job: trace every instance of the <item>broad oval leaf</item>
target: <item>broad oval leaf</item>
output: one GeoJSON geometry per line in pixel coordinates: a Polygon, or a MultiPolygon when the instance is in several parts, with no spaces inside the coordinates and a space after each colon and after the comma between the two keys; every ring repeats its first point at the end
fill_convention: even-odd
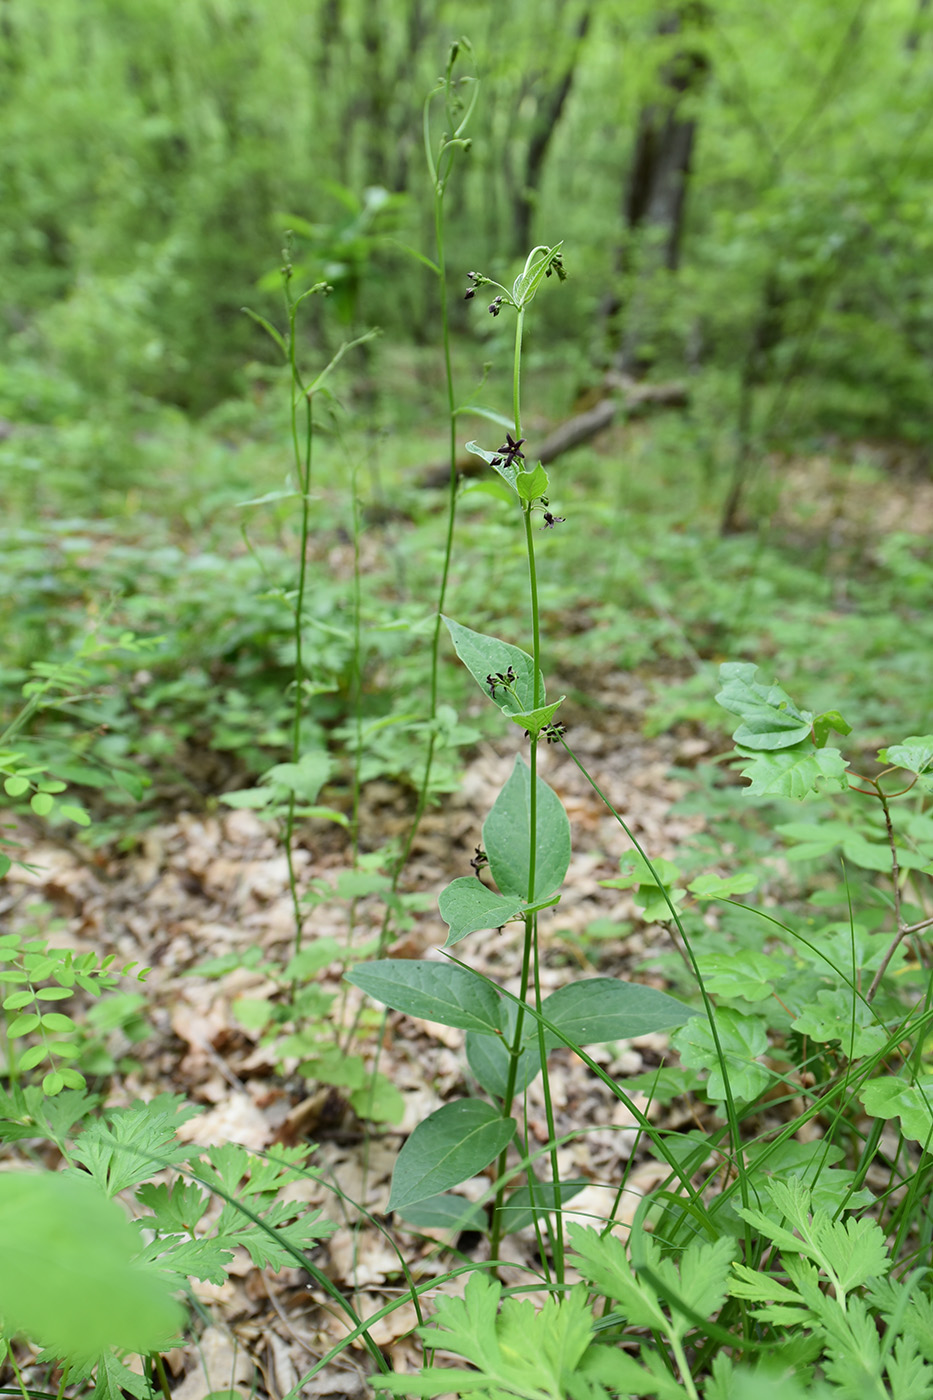
{"type": "Polygon", "coordinates": [[[483,1230],[487,1228],[488,1222],[482,1207],[464,1197],[449,1193],[442,1193],[406,1207],[400,1213],[406,1222],[418,1228],[429,1229],[463,1230],[469,1228],[483,1230]]]}
{"type": "Polygon", "coordinates": [[[520,896],[499,894],[490,890],[477,877],[458,877],[439,895],[438,908],[450,931],[444,947],[452,946],[470,933],[480,930],[500,928],[522,910],[524,902],[520,896]]]}
{"type": "Polygon", "coordinates": [[[458,656],[484,691],[506,714],[523,713],[543,704],[546,698],[543,674],[538,672],[538,696],[534,692],[534,667],[532,657],[522,650],[497,638],[478,633],[446,617],[444,619],[458,656]],[[496,684],[493,695],[486,676],[507,675],[510,666],[516,679],[509,685],[496,684]]]}
{"type": "Polygon", "coordinates": [[[503,1119],[494,1107],[480,1100],[465,1099],[442,1106],[416,1127],[400,1151],[393,1174],[391,1191],[387,1209],[393,1211],[443,1192],[482,1171],[507,1147],[517,1128],[512,1118],[503,1119]]]}
{"type": "MultiPolygon", "coordinates": [[[[643,1035],[680,1026],[698,1014],[696,1010],[653,988],[609,978],[596,978],[577,981],[557,990],[542,1001],[541,1013],[574,1044],[581,1045],[636,1038],[643,1035]]],[[[548,1031],[545,1037],[549,1049],[564,1043],[548,1031]]]]}
{"type": "MultiPolygon", "coordinates": [[[[467,1033],[465,1046],[468,1064],[481,1087],[492,1096],[503,1099],[506,1092],[509,1061],[509,1046],[513,1041],[518,1006],[514,1001],[501,999],[499,1005],[499,1027],[501,1034],[493,1036],[472,1031],[467,1033]]],[[[525,1026],[534,1030],[534,1036],[523,1035],[524,1042],[518,1065],[514,1088],[515,1094],[522,1094],[541,1070],[541,1061],[537,1039],[537,1026],[527,1010],[525,1026]]]]}
{"type": "MultiPolygon", "coordinates": [[[[492,875],[503,894],[528,896],[529,886],[531,772],[521,755],[517,755],[512,773],[500,792],[483,828],[483,841],[492,875]]],[[[537,777],[536,854],[533,900],[545,898],[561,885],[569,866],[571,850],[570,823],[560,799],[542,778],[537,777]]]]}
{"type": "Polygon", "coordinates": [[[495,1033],[499,1028],[499,998],[490,984],[466,970],[451,964],[424,960],[385,959],[362,964],[346,974],[346,980],[359,987],[374,999],[398,1011],[449,1026],[495,1033]]]}

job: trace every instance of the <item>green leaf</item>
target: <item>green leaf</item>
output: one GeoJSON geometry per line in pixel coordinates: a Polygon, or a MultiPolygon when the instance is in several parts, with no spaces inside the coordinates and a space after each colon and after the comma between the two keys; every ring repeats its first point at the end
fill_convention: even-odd
{"type": "Polygon", "coordinates": [[[221,794],[219,800],[226,805],[236,809],[251,809],[258,810],[273,804],[276,794],[269,788],[255,788],[236,790],[221,794]]]}
{"type": "Polygon", "coordinates": [[[852,728],[842,716],[838,710],[830,710],[816,716],[812,725],[813,739],[816,747],[821,748],[825,746],[830,732],[834,732],[844,736],[852,732],[852,728]]]}
{"type": "Polygon", "coordinates": [[[398,1212],[404,1221],[421,1229],[462,1230],[468,1228],[485,1229],[487,1224],[486,1216],[481,1207],[462,1196],[449,1193],[444,1193],[423,1200],[404,1208],[398,1212]]]}
{"type": "MultiPolygon", "coordinates": [[[[757,1062],[757,1057],[765,1054],[768,1048],[767,1021],[764,1016],[748,1016],[729,1008],[721,1008],[716,1011],[716,1022],[732,1093],[737,1100],[750,1103],[772,1083],[772,1073],[757,1062]]],[[[683,1064],[690,1068],[704,1068],[710,1071],[705,1091],[711,1099],[718,1101],[726,1099],[724,1076],[709,1023],[705,1017],[696,1015],[672,1036],[672,1044],[677,1048],[683,1064]]]]}
{"type": "Polygon", "coordinates": [[[492,698],[505,714],[524,713],[543,703],[546,697],[543,675],[538,671],[539,690],[536,698],[534,692],[534,670],[532,658],[519,648],[495,638],[479,633],[445,617],[444,621],[447,627],[457,654],[488,697],[490,693],[487,675],[507,674],[510,665],[516,678],[510,688],[497,684],[492,698]]]}
{"type": "Polygon", "coordinates": [[[509,1196],[502,1207],[501,1218],[505,1233],[513,1233],[525,1228],[545,1213],[561,1209],[564,1203],[572,1199],[591,1183],[584,1177],[560,1181],[555,1188],[554,1182],[538,1182],[533,1191],[527,1186],[520,1187],[509,1196]]]}
{"type": "MultiPolygon", "coordinates": [[[[346,974],[346,980],[360,988],[375,1000],[405,1014],[451,1026],[495,1033],[499,1032],[499,997],[489,984],[466,970],[448,963],[423,960],[385,959],[363,964],[346,974]]],[[[474,877],[462,877],[475,886],[481,883],[474,877]]]]}
{"type": "Polygon", "coordinates": [[[929,787],[933,779],[933,735],[907,737],[902,743],[880,750],[879,756],[883,762],[916,774],[924,778],[923,786],[929,787]]]}
{"type": "MultiPolygon", "coordinates": [[[[483,1089],[492,1096],[503,1099],[506,1092],[509,1061],[509,1046],[514,1043],[518,1009],[517,1002],[503,998],[499,1001],[500,1035],[494,1036],[467,1031],[465,1045],[468,1064],[483,1089]]],[[[528,1019],[530,1013],[526,1008],[523,1041],[520,1050],[514,1092],[521,1095],[541,1070],[536,1024],[528,1019]]]]}
{"type": "MultiPolygon", "coordinates": [[[[683,1025],[688,1019],[697,1015],[696,1011],[673,998],[652,988],[611,978],[596,978],[575,981],[549,995],[542,1003],[541,1014],[563,1033],[571,1043],[580,1046],[633,1038],[683,1025]]],[[[550,1049],[564,1043],[547,1030],[546,1043],[550,1049]]]]}
{"type": "Polygon", "coordinates": [[[261,784],[292,794],[301,801],[313,803],[330,775],[332,767],[330,756],[325,750],[314,750],[303,755],[297,763],[286,762],[274,765],[260,778],[261,784]]]}
{"type": "Polygon", "coordinates": [[[650,867],[646,857],[637,848],[624,853],[619,860],[621,875],[615,878],[598,882],[604,887],[626,889],[637,886],[636,904],[642,909],[642,917],[649,922],[667,921],[671,918],[671,905],[677,911],[685,896],[685,890],[673,883],[681,877],[680,869],[671,861],[661,858],[653,858],[650,867]]]}
{"type": "MultiPolygon", "coordinates": [[[[502,894],[526,897],[529,891],[531,772],[521,755],[517,755],[512,773],[500,792],[483,826],[483,843],[489,859],[489,869],[502,894]]],[[[560,799],[541,777],[536,778],[536,856],[533,900],[543,899],[560,887],[569,866],[571,851],[570,823],[560,799]]]]}
{"type": "Polygon", "coordinates": [[[87,1167],[97,1183],[110,1195],[146,1180],[163,1167],[186,1161],[191,1154],[191,1148],[178,1142],[175,1136],[176,1128],[201,1111],[184,1102],[181,1096],[162,1093],[148,1102],[136,1101],[128,1107],[109,1111],[109,1122],[89,1120],[71,1151],[73,1159],[87,1167]]]}
{"type": "Polygon", "coordinates": [[[182,1311],[172,1298],[172,1283],[152,1268],[134,1260],[138,1248],[136,1235],[119,1205],[108,1200],[89,1178],[76,1172],[63,1173],[12,1171],[0,1174],[0,1237],[3,1241],[3,1267],[0,1271],[0,1314],[8,1331],[21,1331],[65,1359],[90,1359],[113,1346],[143,1353],[169,1346],[183,1323],[182,1311]]]}
{"type": "Polygon", "coordinates": [[[240,309],[256,323],[263,328],[278,347],[287,361],[288,358],[288,347],[282,335],[265,317],[249,308],[245,307],[240,309]]]}
{"type": "Polygon", "coordinates": [[[26,1072],[38,1066],[46,1057],[46,1048],[44,1043],[40,1043],[29,1047],[19,1058],[18,1064],[21,1071],[26,1072]]]}
{"type": "MultiPolygon", "coordinates": [[[[679,1298],[694,1312],[705,1318],[719,1311],[726,1297],[732,1262],[736,1250],[735,1242],[726,1235],[712,1242],[693,1241],[682,1254],[679,1267],[680,1281],[679,1298]]],[[[683,1335],[693,1324],[685,1314],[678,1312],[672,1301],[671,1307],[677,1330],[683,1335]]]]}
{"type": "MultiPolygon", "coordinates": [[[[12,993],[5,998],[2,1004],[4,1010],[15,1010],[32,1004],[35,999],[35,993],[30,990],[25,990],[12,993]]],[[[65,989],[61,989],[66,995],[70,995],[65,989]]]]}
{"type": "Polygon", "coordinates": [[[478,456],[488,464],[506,481],[513,491],[517,490],[516,484],[517,468],[498,450],[489,451],[483,448],[475,441],[470,441],[465,444],[466,451],[478,456]]]}
{"type": "Polygon", "coordinates": [[[777,685],[765,686],[756,682],[757,667],[749,663],[723,663],[719,669],[723,688],[715,698],[722,708],[741,717],[744,722],[732,735],[736,743],[749,750],[762,751],[782,750],[810,738],[813,715],[809,712],[799,710],[787,694],[777,685]]]}
{"type": "Polygon", "coordinates": [[[54,804],[54,798],[49,794],[45,792],[35,792],[30,799],[30,806],[37,816],[46,816],[53,810],[54,804]]]}
{"type": "Polygon", "coordinates": [[[244,997],[235,999],[230,1006],[231,1013],[238,1023],[250,1031],[261,1031],[269,1023],[273,1016],[275,1009],[274,1003],[266,999],[244,997]]]}
{"type": "MultiPolygon", "coordinates": [[[[503,1010],[503,1020],[508,1022],[502,1037],[468,1031],[465,1042],[467,1061],[480,1086],[490,1095],[503,1100],[506,1092],[509,1058],[508,1046],[514,1033],[515,1015],[515,1003],[507,1002],[503,1010]]],[[[521,1048],[514,1088],[516,1094],[521,1095],[541,1070],[541,1062],[536,1039],[528,1039],[521,1048]]]]}
{"type": "Polygon", "coordinates": [[[904,1136],[919,1143],[928,1149],[933,1146],[933,1077],[928,1076],[911,1085],[898,1078],[873,1079],[862,1088],[858,1096],[866,1111],[871,1117],[883,1119],[899,1118],[904,1136]]]}
{"type": "Polygon", "coordinates": [[[41,1015],[41,1021],[42,1027],[55,1033],[70,1033],[76,1029],[76,1023],[71,1017],[63,1013],[48,1012],[41,1015]]]}
{"type": "Polygon", "coordinates": [[[744,894],[755,888],[761,877],[753,872],[737,872],[731,876],[723,877],[710,873],[704,874],[691,881],[687,888],[697,899],[728,898],[735,894],[744,894]]]}
{"type": "Polygon", "coordinates": [[[15,798],[21,796],[31,789],[31,784],[29,780],[23,777],[14,775],[7,777],[4,781],[4,789],[8,796],[15,798]]]}
{"type": "Polygon", "coordinates": [[[547,494],[549,482],[547,474],[542,465],[539,463],[530,470],[524,470],[517,473],[515,483],[516,489],[521,499],[526,502],[531,502],[542,496],[547,494]]]}
{"type": "Polygon", "coordinates": [[[450,930],[444,947],[452,946],[470,933],[480,930],[500,928],[524,908],[524,900],[519,896],[501,895],[491,891],[477,877],[458,877],[442,891],[438,900],[439,911],[450,930]]]}
{"type": "Polygon", "coordinates": [[[750,754],[745,746],[739,749],[739,753],[754,760],[741,769],[742,775],[750,780],[749,792],[753,794],[790,797],[799,800],[825,787],[841,790],[849,788],[845,760],[839,750],[832,748],[817,749],[808,742],[776,753],[750,754]]]}
{"type": "Polygon", "coordinates": [[[405,1101],[402,1094],[387,1076],[379,1072],[369,1075],[367,1083],[349,1094],[348,1100],[355,1113],[362,1119],[373,1122],[386,1122],[397,1124],[401,1122],[405,1111],[405,1101]]]}
{"type": "Polygon", "coordinates": [[[523,729],[527,730],[530,736],[539,734],[542,728],[551,723],[554,715],[566,696],[562,695],[558,700],[531,711],[513,713],[509,716],[513,722],[523,729]]]}
{"type": "Polygon", "coordinates": [[[391,1211],[442,1192],[479,1173],[503,1151],[514,1135],[517,1126],[511,1118],[503,1119],[493,1106],[479,1100],[465,1099],[439,1108],[416,1127],[403,1146],[396,1162],[387,1210],[391,1211]]]}
{"type": "MultiPolygon", "coordinates": [[[[604,1235],[590,1227],[583,1227],[574,1223],[570,1225],[568,1233],[570,1245],[580,1259],[574,1261],[583,1278],[596,1287],[605,1297],[615,1299],[623,1315],[631,1325],[664,1332],[668,1322],[653,1290],[648,1283],[635,1275],[622,1242],[613,1235],[604,1235]]],[[[645,1242],[649,1263],[656,1264],[659,1258],[657,1247],[650,1238],[645,1242]]]]}
{"type": "Polygon", "coordinates": [[[876,1023],[871,1007],[851,990],[845,987],[818,990],[815,1002],[807,1005],[792,1023],[793,1029],[819,1043],[840,1042],[847,1057],[855,1058],[874,1054],[887,1043],[887,1034],[882,1025],[876,1023]]]}
{"type": "Polygon", "coordinates": [[[27,1013],[14,1017],[7,1027],[7,1035],[10,1040],[32,1033],[39,1027],[40,1019],[38,1013],[27,1013]]]}
{"type": "Polygon", "coordinates": [[[738,997],[750,1002],[770,1001],[776,984],[786,971],[786,965],[773,957],[743,948],[739,957],[734,951],[698,955],[697,963],[708,992],[725,997],[738,997]]]}
{"type": "Polygon", "coordinates": [[[477,493],[494,497],[511,505],[514,504],[514,493],[500,481],[490,480],[471,480],[464,483],[462,489],[462,495],[477,493]]]}

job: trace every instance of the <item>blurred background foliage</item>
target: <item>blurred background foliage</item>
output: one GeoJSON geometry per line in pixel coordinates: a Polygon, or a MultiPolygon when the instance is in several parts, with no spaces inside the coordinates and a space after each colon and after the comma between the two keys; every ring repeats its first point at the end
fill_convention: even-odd
{"type": "MultiPolygon", "coordinates": [[[[506,280],[533,243],[565,242],[566,286],[538,300],[527,348],[529,424],[537,434],[601,397],[607,370],[631,382],[682,384],[681,404],[568,457],[557,508],[572,519],[552,548],[545,602],[551,645],[584,700],[594,666],[647,667],[658,687],[650,724],[715,722],[713,664],[722,656],[763,658],[810,702],[839,704],[842,685],[883,742],[890,722],[922,728],[929,704],[932,566],[916,518],[878,507],[895,478],[902,498],[929,477],[933,340],[933,7],[923,0],[347,0],[0,0],[0,472],[7,511],[0,528],[4,662],[0,697],[8,713],[37,659],[63,657],[91,628],[107,658],[85,678],[94,703],[72,700],[42,731],[72,752],[81,726],[80,781],[92,782],[92,758],[141,766],[182,800],[258,773],[283,750],[295,534],[288,500],[241,506],[288,484],[288,381],[274,345],[242,307],[282,324],[281,251],[287,243],[297,289],[324,278],[334,291],[301,325],[303,356],[313,374],[345,339],[377,325],[383,336],[347,357],[318,413],[312,648],[322,687],[309,709],[308,743],[339,738],[353,708],[373,726],[367,773],[407,779],[420,742],[412,700],[423,680],[423,615],[438,565],[438,497],[423,487],[424,467],[443,455],[445,422],[436,279],[411,250],[434,256],[433,207],[423,154],[421,108],[459,34],[468,35],[482,92],[446,201],[447,253],[461,394],[468,397],[485,361],[508,362],[511,327],[461,298],[469,268],[506,280]],[[121,670],[114,648],[126,628],[150,649],[121,670]]],[[[465,496],[450,611],[496,631],[522,607],[513,534],[488,496],[465,496]]]]}
{"type": "Polygon", "coordinates": [[[931,14],[924,0],[688,0],[468,0],[1,0],[0,158],[2,315],[5,327],[3,411],[9,416],[60,412],[62,384],[28,391],[12,367],[32,359],[66,377],[65,393],[153,398],[199,413],[242,391],[244,365],[273,351],[239,310],[246,301],[268,312],[278,306],[276,283],[256,294],[289,226],[310,277],[327,276],[338,292],[341,318],[379,325],[396,338],[431,340],[436,297],[429,277],[390,240],[431,249],[431,203],[423,172],[420,107],[457,35],[470,34],[483,87],[466,174],[452,191],[450,267],[503,275],[532,242],[566,241],[574,277],[567,296],[548,305],[549,331],[594,364],[610,354],[613,334],[634,337],[639,368],[722,372],[719,394],[732,401],[764,381],[795,386],[771,424],[890,434],[920,440],[928,431],[933,279],[928,193],[933,170],[931,14]]]}

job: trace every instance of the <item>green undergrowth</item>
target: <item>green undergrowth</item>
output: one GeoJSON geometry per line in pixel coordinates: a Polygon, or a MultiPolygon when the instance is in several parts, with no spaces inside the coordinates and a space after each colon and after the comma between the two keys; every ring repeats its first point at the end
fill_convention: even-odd
{"type": "MultiPolygon", "coordinates": [[[[293,547],[282,454],[264,441],[262,410],[244,401],[237,442],[212,425],[158,428],[141,450],[124,446],[121,462],[136,462],[141,479],[107,495],[62,488],[83,513],[53,513],[58,471],[45,464],[0,528],[0,618],[8,638],[0,701],[11,714],[34,662],[65,659],[90,636],[107,643],[107,654],[89,667],[85,698],[44,721],[41,745],[84,771],[88,786],[96,760],[135,767],[148,795],[133,820],[139,826],[168,802],[196,804],[207,773],[213,789],[241,785],[283,752],[289,704],[283,693],[293,658],[286,594],[293,547]],[[146,649],[145,665],[113,645],[127,634],[146,649]],[[157,491],[150,464],[159,461],[157,491]]],[[[593,677],[635,671],[653,692],[645,722],[649,735],[682,724],[718,726],[711,695],[717,662],[725,656],[765,659],[819,704],[843,690],[852,714],[877,742],[923,708],[930,685],[933,625],[926,602],[933,579],[919,538],[901,532],[841,554],[827,543],[801,548],[777,523],[724,539],[691,497],[689,468],[670,463],[657,481],[650,454],[642,460],[653,492],[640,491],[615,456],[588,447],[566,458],[560,478],[573,479],[572,529],[555,541],[551,574],[541,589],[542,616],[554,637],[554,657],[571,695],[598,712],[593,677]],[[878,686],[881,673],[898,678],[897,686],[878,686]]],[[[323,437],[310,557],[315,573],[311,645],[322,687],[306,715],[307,741],[341,747],[350,713],[354,648],[350,628],[354,500],[358,505],[362,554],[363,710],[373,732],[365,773],[415,785],[419,739],[407,727],[430,619],[423,595],[438,562],[437,495],[417,479],[438,448],[416,431],[401,448],[394,437],[359,427],[351,419],[323,437]]],[[[520,541],[500,501],[471,488],[461,498],[457,559],[450,580],[452,595],[482,628],[502,626],[519,605],[515,583],[520,541]]],[[[466,694],[449,665],[444,683],[456,709],[466,694]]],[[[456,781],[456,759],[436,773],[437,792],[456,781]]],[[[49,430],[57,450],[67,426],[49,430]]]]}

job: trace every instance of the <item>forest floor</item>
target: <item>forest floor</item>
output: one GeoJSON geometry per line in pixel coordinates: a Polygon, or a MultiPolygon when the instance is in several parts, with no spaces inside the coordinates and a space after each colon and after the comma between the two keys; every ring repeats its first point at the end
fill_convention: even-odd
{"type": "MultiPolygon", "coordinates": [[[[136,849],[126,854],[34,839],[23,853],[32,869],[13,868],[5,885],[5,919],[15,928],[40,900],[55,923],[54,945],[136,961],[151,969],[145,986],[150,1035],[130,1050],[139,1067],[113,1081],[107,1100],[114,1105],[174,1092],[204,1110],[182,1128],[182,1137],[204,1146],[232,1141],[259,1151],[279,1142],[315,1142],[311,1163],[322,1175],[299,1182],[297,1193],[339,1226],[314,1254],[315,1262],[368,1317],[405,1290],[394,1242],[417,1280],[450,1268],[444,1237],[383,1219],[391,1240],[368,1217],[384,1217],[393,1162],[407,1132],[448,1099],[469,1092],[460,1031],[390,1013],[377,1062],[405,1099],[400,1125],[362,1125],[337,1091],[282,1074],[230,1009],[237,997],[266,998],[278,989],[263,973],[240,966],[218,979],[197,974],[206,960],[258,947],[270,963],[284,966],[293,950],[294,928],[286,860],[273,827],[245,809],[214,816],[182,813],[148,831],[136,849]]],[[[215,1319],[199,1341],[167,1358],[178,1400],[203,1400],[213,1389],[284,1395],[348,1330],[346,1319],[300,1269],[259,1272],[242,1250],[224,1286],[194,1282],[194,1292],[215,1319]]],[[[664,929],[631,925],[631,896],[598,883],[614,876],[629,841],[564,752],[542,746],[542,772],[564,802],[572,822],[574,855],[561,905],[542,918],[544,992],[582,975],[608,975],[664,984],[650,968],[651,955],[672,945],[664,929]],[[597,918],[620,921],[620,936],[588,940],[580,935],[597,918]]],[[[702,826],[703,818],[671,813],[685,786],[669,776],[672,765],[689,766],[711,751],[711,741],[687,730],[646,741],[640,730],[649,687],[632,674],[608,673],[596,685],[597,710],[567,714],[575,750],[653,856],[665,856],[702,826]]],[[[628,1113],[576,1056],[559,1051],[551,1056],[551,1087],[560,1135],[584,1126],[560,1151],[562,1177],[585,1177],[590,1183],[572,1203],[577,1218],[606,1217],[628,1164],[618,1222],[630,1222],[641,1196],[663,1177],[666,1168],[638,1151],[638,1134],[628,1113]]],[[[451,878],[468,873],[483,820],[511,768],[516,746],[482,744],[470,759],[458,790],[424,817],[402,885],[425,896],[425,907],[388,951],[395,957],[436,957],[447,932],[436,910],[436,895],[451,878]]],[[[405,832],[411,816],[411,796],[383,781],[364,788],[360,838],[364,851],[405,832]]],[[[347,901],[320,904],[309,916],[304,938],[330,937],[359,944],[378,936],[384,907],[375,898],[356,901],[351,929],[347,901]]],[[[457,950],[470,964],[515,992],[520,961],[520,925],[474,936],[457,950]]],[[[346,870],[351,857],[344,829],[320,823],[301,832],[296,856],[300,885],[346,870]]],[[[366,1393],[367,1358],[357,1343],[301,1389],[305,1396],[354,1396],[366,1393]]],[[[631,1076],[662,1062],[667,1040],[656,1035],[594,1050],[594,1058],[616,1076],[631,1076]]],[[[417,1321],[410,1301],[373,1326],[372,1335],[400,1371],[416,1366],[420,1348],[406,1336],[417,1321]]],[[[334,1035],[351,1022],[360,1003],[334,963],[321,982],[336,992],[334,1035]]],[[[513,1283],[535,1268],[537,1242],[531,1229],[506,1237],[502,1255],[515,1262],[513,1283]]],[[[539,1080],[528,1092],[531,1131],[540,1143],[547,1140],[539,1080]]],[[[479,1235],[460,1238],[459,1248],[478,1260],[487,1246],[479,1235]]],[[[697,1125],[673,1104],[661,1111],[670,1127],[697,1125]]],[[[461,1189],[478,1197],[489,1183],[479,1178],[461,1189]]]]}
{"type": "MultiPolygon", "coordinates": [[[[416,1231],[385,1215],[393,1164],[407,1134],[443,1103],[472,1091],[460,1031],[390,1012],[379,1046],[373,1033],[363,1051],[403,1096],[405,1112],[400,1124],[364,1124],[337,1091],[278,1068],[269,1052],[235,1014],[236,999],[279,997],[282,982],[242,964],[217,978],[198,971],[210,959],[231,954],[231,964],[258,948],[267,964],[283,969],[294,950],[295,930],[287,864],[275,827],[248,810],[217,810],[208,799],[202,811],[180,812],[149,828],[130,851],[86,847],[23,828],[21,858],[0,889],[0,917],[9,928],[48,928],[52,945],[139,963],[151,970],[145,985],[146,1039],[111,1047],[137,1064],[108,1082],[107,1102],[118,1106],[168,1091],[201,1109],[180,1132],[193,1146],[235,1142],[259,1152],[277,1143],[315,1143],[310,1165],[317,1171],[287,1189],[338,1226],[311,1258],[366,1319],[397,1299],[401,1305],[373,1325],[370,1335],[399,1371],[418,1369],[422,1350],[410,1334],[417,1323],[400,1260],[418,1283],[446,1273],[461,1257],[480,1262],[489,1246],[481,1235],[416,1231]]],[[[193,1293],[210,1320],[198,1338],[166,1357],[175,1400],[203,1400],[214,1391],[285,1396],[297,1385],[307,1397],[363,1397],[372,1362],[357,1341],[307,1381],[303,1379],[350,1330],[345,1316],[301,1268],[261,1272],[240,1250],[223,1286],[192,1281],[193,1293]]],[[[594,666],[590,674],[549,677],[555,691],[588,696],[586,709],[567,700],[561,712],[574,750],[653,858],[670,856],[704,828],[704,815],[678,809],[689,783],[673,775],[714,758],[721,740],[692,724],[646,739],[644,717],[657,692],[657,667],[630,673],[594,666]]],[[[629,893],[602,887],[631,843],[563,750],[541,745],[541,771],[569,811],[574,853],[561,904],[541,916],[543,993],[582,976],[612,976],[666,986],[658,958],[675,948],[665,928],[640,922],[629,893]]],[[[549,1061],[562,1179],[581,1177],[589,1183],[566,1209],[572,1217],[630,1223],[641,1200],[668,1172],[644,1150],[631,1115],[576,1056],[556,1050],[549,1061]]],[[[518,731],[499,742],[483,741],[468,758],[459,788],[424,816],[401,887],[421,900],[387,953],[398,958],[438,958],[448,931],[437,913],[437,894],[454,877],[467,875],[484,820],[524,743],[518,731]]],[[[933,485],[849,482],[845,493],[820,489],[807,530],[864,554],[870,532],[919,527],[933,516],[933,485]]],[[[379,937],[385,906],[374,897],[321,902],[307,916],[304,939],[333,938],[349,952],[379,937]]],[[[318,879],[331,884],[354,863],[348,832],[335,824],[314,823],[299,831],[295,859],[301,892],[318,879]]],[[[412,792],[380,780],[363,787],[359,849],[372,852],[408,832],[412,792]]],[[[518,990],[520,928],[471,935],[457,950],[464,961],[513,992],[518,990]]],[[[666,1037],[656,1035],[592,1049],[593,1060],[622,1081],[658,1066],[668,1053],[666,1037]]],[[[320,974],[320,986],[334,994],[333,1039],[347,1045],[361,1004],[337,960],[320,974]]],[[[540,1267],[531,1229],[505,1237],[505,1283],[526,1282],[540,1267]]],[[[661,1105],[637,1103],[669,1129],[709,1128],[711,1110],[682,1099],[661,1105]]],[[[539,1080],[528,1090],[528,1122],[537,1146],[548,1140],[539,1080]]],[[[469,1198],[480,1198],[490,1183],[484,1177],[457,1188],[469,1198]]],[[[806,488],[813,496],[818,464],[810,462],[806,488]]],[[[784,489],[794,498],[795,476],[788,472],[784,489]]]]}

